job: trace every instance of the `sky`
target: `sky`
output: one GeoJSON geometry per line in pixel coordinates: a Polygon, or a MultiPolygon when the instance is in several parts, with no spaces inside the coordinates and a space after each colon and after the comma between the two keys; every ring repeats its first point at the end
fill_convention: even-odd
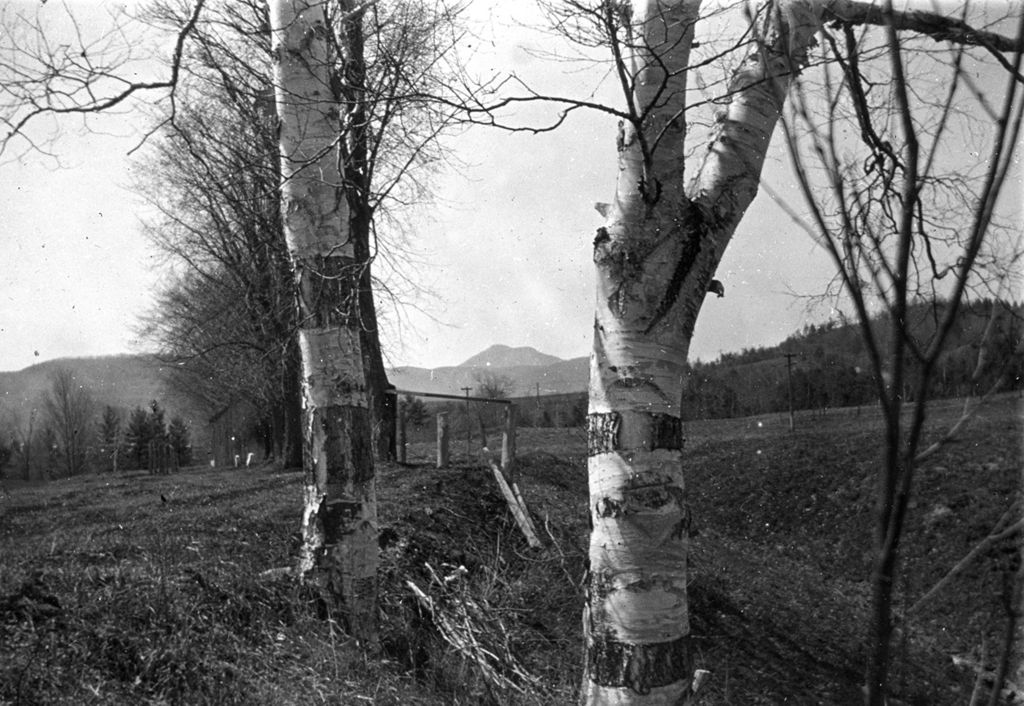
{"type": "MultiPolygon", "coordinates": [[[[398,313],[385,308],[387,365],[435,367],[455,365],[493,344],[531,347],[565,358],[588,354],[592,333],[594,281],[591,253],[594,231],[602,224],[593,204],[611,200],[616,172],[614,121],[599,114],[576,113],[556,132],[534,135],[474,127],[448,140],[460,166],[437,176],[434,204],[417,216],[410,238],[417,279],[430,294],[412,298],[398,313]]],[[[0,268],[0,370],[17,370],[51,358],[146,352],[147,342],[138,338],[139,320],[151,308],[154,294],[167,274],[166,264],[141,235],[140,221],[147,211],[132,189],[136,168],[128,155],[144,122],[133,112],[94,120],[94,132],[82,132],[66,122],[55,146],[61,166],[30,152],[20,162],[0,164],[0,237],[7,266],[0,268]]],[[[833,313],[828,303],[810,306],[807,296],[821,293],[833,274],[825,253],[761,191],[727,250],[716,277],[726,285],[726,298],[707,298],[691,346],[691,359],[711,360],[723,352],[777,343],[806,323],[824,320],[833,313]]],[[[578,95],[596,80],[591,74],[563,73],[526,51],[546,41],[519,25],[536,18],[508,16],[507,3],[477,1],[471,6],[475,18],[492,20],[479,34],[479,70],[514,71],[546,91],[578,95]]],[[[765,170],[774,190],[798,201],[780,150],[775,152],[765,170]]],[[[97,3],[73,2],[70,7],[88,9],[97,3]]]]}

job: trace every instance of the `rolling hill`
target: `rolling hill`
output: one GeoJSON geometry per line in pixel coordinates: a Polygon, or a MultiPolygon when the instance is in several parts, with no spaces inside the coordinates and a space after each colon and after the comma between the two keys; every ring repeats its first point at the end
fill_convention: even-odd
{"type": "MultiPolygon", "coordinates": [[[[857,405],[873,400],[868,361],[857,327],[851,323],[832,321],[795,332],[778,345],[724,354],[713,363],[694,363],[686,393],[692,403],[688,418],[736,417],[781,410],[787,406],[787,353],[792,359],[793,392],[796,409],[857,405]]],[[[0,425],[13,414],[23,419],[48,389],[53,371],[62,366],[71,369],[81,384],[91,389],[99,404],[131,409],[158,399],[170,415],[181,414],[196,432],[205,428],[209,410],[196,410],[186,402],[169,396],[163,383],[165,367],[150,355],[124,355],[93,358],[67,358],[40,363],[16,372],[0,372],[0,425]]],[[[514,398],[582,393],[588,388],[589,362],[586,356],[564,360],[527,346],[493,345],[458,365],[434,368],[398,367],[388,370],[389,381],[402,391],[463,395],[462,388],[476,388],[484,375],[504,377],[509,381],[508,396],[514,398]]],[[[970,377],[978,356],[978,344],[989,324],[992,301],[979,301],[964,308],[951,335],[930,395],[937,398],[977,393],[965,380],[970,377]]],[[[1024,362],[1015,351],[1022,335],[1018,322],[1024,318],[1021,304],[1011,304],[1001,321],[999,334],[993,340],[1002,346],[988,357],[1010,363],[1006,389],[1024,386],[1024,362]]],[[[924,336],[931,324],[927,308],[915,307],[910,312],[924,336]]],[[[878,335],[883,338],[887,328],[878,320],[878,335]]]]}
{"type": "MultiPolygon", "coordinates": [[[[164,383],[164,365],[149,355],[119,355],[93,358],[65,358],[43,362],[15,372],[0,372],[0,415],[14,413],[22,416],[38,403],[49,388],[52,375],[59,368],[69,368],[81,385],[90,389],[99,404],[123,408],[145,407],[153,399],[159,400],[171,414],[180,413],[198,422],[204,416],[189,409],[189,404],[170,398],[164,383]]],[[[389,378],[399,389],[423,392],[462,394],[459,388],[476,386],[478,378],[485,372],[506,377],[512,381],[510,396],[534,395],[539,390],[542,395],[584,391],[587,385],[588,359],[583,357],[566,360],[542,353],[533,348],[495,345],[473,356],[460,365],[435,368],[400,367],[388,370],[389,378]]]]}
{"type": "Polygon", "coordinates": [[[150,355],[116,355],[111,356],[80,358],[63,358],[42,362],[16,372],[0,372],[0,427],[15,420],[24,420],[33,408],[38,408],[50,387],[53,374],[62,367],[70,370],[79,384],[90,390],[98,405],[126,409],[148,406],[152,400],[158,400],[167,412],[168,418],[179,414],[195,431],[205,426],[207,413],[169,394],[164,385],[164,366],[150,355]]]}
{"type": "Polygon", "coordinates": [[[93,358],[63,358],[40,363],[16,372],[0,372],[0,404],[13,408],[23,408],[33,405],[49,387],[51,377],[56,370],[63,368],[71,370],[77,382],[91,390],[100,403],[120,407],[146,406],[150,400],[163,398],[164,394],[161,365],[151,357],[138,355],[119,355],[93,358]]]}
{"type": "MultiPolygon", "coordinates": [[[[53,373],[60,368],[70,369],[80,384],[90,390],[99,405],[125,409],[147,406],[153,400],[158,400],[167,411],[168,417],[180,414],[189,424],[195,437],[203,439],[209,413],[169,393],[164,384],[165,366],[150,355],[118,355],[92,358],[65,358],[42,362],[19,371],[0,373],[0,426],[24,423],[33,408],[38,408],[50,386],[53,373]]],[[[397,368],[387,371],[391,380],[399,389],[420,392],[462,394],[461,387],[475,387],[484,372],[505,377],[512,381],[509,396],[546,395],[583,391],[587,387],[588,359],[583,357],[566,360],[542,353],[533,348],[495,345],[475,355],[460,365],[430,369],[413,367],[397,368]]]]}

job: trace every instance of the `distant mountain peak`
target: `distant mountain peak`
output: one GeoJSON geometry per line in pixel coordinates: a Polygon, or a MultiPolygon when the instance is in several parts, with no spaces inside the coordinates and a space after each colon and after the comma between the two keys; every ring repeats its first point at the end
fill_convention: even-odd
{"type": "Polygon", "coordinates": [[[496,344],[464,361],[459,367],[509,367],[546,366],[563,361],[558,357],[542,353],[534,348],[528,346],[512,347],[500,344],[496,344]]]}

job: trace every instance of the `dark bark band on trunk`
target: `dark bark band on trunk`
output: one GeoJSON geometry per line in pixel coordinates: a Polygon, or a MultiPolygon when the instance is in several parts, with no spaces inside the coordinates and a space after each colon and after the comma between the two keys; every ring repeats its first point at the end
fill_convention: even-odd
{"type": "Polygon", "coordinates": [[[651,644],[631,644],[592,635],[587,653],[587,675],[592,682],[603,687],[628,688],[639,694],[647,694],[651,689],[676,683],[691,672],[690,663],[689,640],[685,636],[668,642],[651,644]]]}
{"type": "Polygon", "coordinates": [[[344,486],[351,484],[358,486],[370,482],[373,478],[373,469],[369,413],[365,407],[339,407],[324,409],[320,418],[325,434],[325,454],[327,462],[326,476],[328,484],[339,483],[344,486]]]}
{"type": "MultiPolygon", "coordinates": [[[[681,450],[683,446],[682,422],[679,417],[662,413],[630,412],[629,415],[635,419],[634,424],[642,424],[647,428],[639,436],[649,441],[649,449],[681,450]]],[[[588,455],[590,456],[622,450],[620,440],[624,414],[615,411],[604,413],[592,413],[588,415],[588,455]]]]}

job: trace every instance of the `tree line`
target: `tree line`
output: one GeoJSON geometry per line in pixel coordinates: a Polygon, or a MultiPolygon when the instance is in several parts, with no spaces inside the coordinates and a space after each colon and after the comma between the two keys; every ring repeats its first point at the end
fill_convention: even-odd
{"type": "MultiPolygon", "coordinates": [[[[686,419],[708,419],[741,417],[789,410],[790,401],[794,410],[823,410],[839,407],[857,407],[877,403],[876,381],[860,335],[854,325],[839,318],[819,324],[808,324],[776,346],[752,348],[733,353],[723,353],[715,362],[697,362],[689,367],[684,395],[683,412],[686,419]],[[792,357],[788,366],[786,354],[792,357]]],[[[1024,306],[987,298],[966,303],[958,317],[951,343],[943,352],[923,394],[929,399],[981,396],[990,391],[1009,391],[1024,388],[1024,355],[1020,352],[1024,333],[1024,306]]],[[[907,313],[913,323],[913,334],[919,341],[932,334],[931,305],[920,304],[907,313]]],[[[887,316],[879,316],[871,324],[881,337],[891,326],[887,316]]],[[[910,402],[918,392],[907,386],[903,395],[910,402]]],[[[916,361],[908,358],[904,364],[912,369],[916,361]]]]}
{"type": "Polygon", "coordinates": [[[145,408],[139,406],[130,410],[101,403],[87,386],[77,380],[74,372],[66,368],[58,368],[50,375],[50,387],[31,407],[26,416],[10,411],[0,417],[0,473],[28,481],[130,470],[150,470],[157,457],[178,467],[191,464],[193,453],[190,426],[179,414],[167,420],[165,408],[155,399],[145,408]]]}
{"type": "MultiPolygon", "coordinates": [[[[787,411],[790,406],[799,411],[875,405],[875,384],[859,333],[853,324],[838,316],[819,324],[807,324],[775,346],[754,347],[722,354],[712,362],[693,361],[687,368],[681,407],[683,420],[734,418],[787,411]],[[792,368],[787,371],[786,353],[792,356],[792,368]]],[[[1024,389],[1024,357],[1019,350],[1024,340],[1024,306],[987,298],[967,302],[959,316],[953,340],[939,360],[937,373],[928,380],[927,399],[961,398],[984,395],[987,391],[1007,391],[1024,389]]],[[[554,428],[585,426],[587,401],[584,392],[516,398],[521,426],[554,428]]],[[[447,410],[456,426],[464,425],[465,405],[458,403],[432,403],[406,396],[403,412],[415,427],[431,426],[430,414],[447,410]]],[[[506,399],[514,385],[512,379],[490,372],[477,378],[474,395],[506,399]]],[[[932,332],[928,304],[910,308],[909,317],[916,322],[916,334],[920,339],[932,332]]],[[[889,323],[886,316],[877,316],[872,325],[884,335],[889,323]]],[[[914,390],[906,390],[906,399],[913,399],[914,390]]]]}

